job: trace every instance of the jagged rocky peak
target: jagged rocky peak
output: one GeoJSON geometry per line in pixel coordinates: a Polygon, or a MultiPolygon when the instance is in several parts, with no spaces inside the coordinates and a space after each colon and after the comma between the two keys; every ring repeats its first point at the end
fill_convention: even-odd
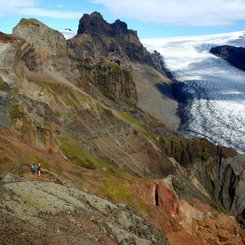
{"type": "Polygon", "coordinates": [[[99,34],[103,34],[108,36],[112,36],[124,34],[129,34],[127,33],[131,32],[137,35],[136,32],[130,30],[129,31],[126,23],[119,20],[119,19],[114,22],[115,23],[110,24],[104,20],[103,16],[98,12],[94,12],[91,14],[84,14],[82,18],[80,19],[77,34],[84,34],[82,33],[94,34],[98,35],[99,34]]]}
{"type": "MultiPolygon", "coordinates": [[[[128,31],[130,31],[135,32],[131,30],[128,30],[127,24],[124,22],[123,22],[118,19],[112,24],[111,25],[115,31],[115,32],[120,34],[123,33],[128,33],[128,31]]],[[[136,32],[135,33],[136,35],[136,32]]]]}
{"type": "Polygon", "coordinates": [[[102,15],[98,12],[94,12],[91,14],[84,14],[80,20],[79,23],[77,34],[79,35],[79,34],[95,32],[95,33],[98,31],[103,31],[107,28],[109,24],[104,20],[102,15]]]}
{"type": "Polygon", "coordinates": [[[128,62],[136,62],[150,65],[158,69],[159,65],[154,63],[150,53],[146,50],[140,41],[137,35],[137,32],[129,29],[128,28],[126,23],[118,20],[111,24],[105,21],[102,15],[96,11],[91,14],[84,14],[80,20],[77,35],[73,38],[67,41],[68,48],[71,55],[79,59],[90,57],[96,62],[102,60],[106,60],[108,61],[116,59],[120,61],[119,64],[125,64],[125,66],[130,66],[128,62]]]}

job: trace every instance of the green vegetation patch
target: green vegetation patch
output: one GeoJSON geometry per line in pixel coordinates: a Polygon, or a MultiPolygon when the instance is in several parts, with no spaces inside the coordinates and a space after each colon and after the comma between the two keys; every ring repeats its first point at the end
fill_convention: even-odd
{"type": "Polygon", "coordinates": [[[80,109],[81,105],[84,101],[88,102],[90,100],[85,95],[80,92],[75,90],[71,87],[67,85],[45,81],[42,81],[38,83],[41,89],[41,91],[45,91],[51,94],[55,100],[57,104],[61,105],[61,102],[64,102],[67,106],[71,106],[76,109],[80,109]]]}
{"type": "Polygon", "coordinates": [[[122,179],[118,178],[111,178],[104,180],[104,182],[105,188],[97,194],[100,196],[104,198],[110,199],[112,202],[117,203],[125,203],[131,206],[135,206],[134,199],[134,193],[124,184],[122,179]]]}
{"type": "Polygon", "coordinates": [[[74,108],[79,109],[80,105],[81,104],[76,95],[74,91],[71,90],[73,89],[67,88],[66,91],[66,102],[68,105],[72,105],[74,108]]]}
{"type": "Polygon", "coordinates": [[[133,128],[142,133],[148,138],[153,139],[151,140],[156,140],[156,136],[148,130],[147,129],[144,124],[140,122],[137,118],[133,117],[132,115],[127,112],[118,112],[116,116],[117,116],[124,121],[130,124],[133,128]]]}
{"type": "Polygon", "coordinates": [[[42,90],[51,91],[53,89],[54,85],[54,84],[51,83],[46,81],[41,81],[38,83],[42,90]]]}
{"type": "Polygon", "coordinates": [[[3,91],[9,92],[11,89],[11,88],[7,82],[5,82],[0,76],[0,90],[3,91]]]}
{"type": "MultiPolygon", "coordinates": [[[[130,206],[136,210],[139,210],[148,213],[151,211],[151,207],[146,204],[133,190],[131,190],[126,182],[130,181],[130,176],[129,178],[119,177],[115,177],[111,176],[108,178],[103,180],[104,186],[104,188],[99,191],[95,194],[103,198],[106,198],[114,203],[119,204],[126,204],[130,206]]],[[[142,180],[135,179],[131,181],[140,181],[142,180]]]]}
{"type": "Polygon", "coordinates": [[[167,155],[171,155],[172,153],[172,143],[173,145],[172,140],[172,138],[170,137],[161,135],[159,138],[159,141],[163,147],[167,155]]]}
{"type": "Polygon", "coordinates": [[[66,139],[60,137],[58,140],[61,149],[64,155],[75,165],[94,170],[97,168],[101,169],[109,173],[116,173],[116,170],[109,164],[105,161],[93,155],[85,150],[77,144],[66,139]]]}

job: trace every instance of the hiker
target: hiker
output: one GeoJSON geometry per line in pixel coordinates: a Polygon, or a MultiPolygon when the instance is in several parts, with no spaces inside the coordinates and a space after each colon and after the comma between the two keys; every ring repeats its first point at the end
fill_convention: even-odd
{"type": "Polygon", "coordinates": [[[38,176],[40,177],[42,172],[41,168],[41,164],[42,163],[38,162],[38,169],[37,167],[38,176]]]}
{"type": "Polygon", "coordinates": [[[32,174],[35,174],[36,169],[36,165],[34,164],[32,164],[31,167],[32,174]]]}

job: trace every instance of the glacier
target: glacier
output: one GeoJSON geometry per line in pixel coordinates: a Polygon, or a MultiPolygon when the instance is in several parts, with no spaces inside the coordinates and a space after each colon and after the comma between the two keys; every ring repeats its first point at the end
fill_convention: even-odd
{"type": "Polygon", "coordinates": [[[213,47],[223,45],[230,45],[238,47],[245,47],[245,31],[238,32],[199,36],[176,37],[172,38],[145,39],[141,40],[145,47],[150,51],[157,50],[162,55],[167,68],[169,69],[175,78],[179,87],[187,99],[179,105],[179,114],[181,118],[181,124],[179,129],[184,135],[192,137],[202,137],[207,138],[216,144],[232,147],[241,153],[245,153],[245,72],[234,67],[222,59],[213,55],[208,51],[213,47]]]}

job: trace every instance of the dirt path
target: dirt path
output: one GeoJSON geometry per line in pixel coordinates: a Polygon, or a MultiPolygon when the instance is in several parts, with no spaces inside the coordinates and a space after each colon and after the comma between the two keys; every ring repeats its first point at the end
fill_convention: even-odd
{"type": "Polygon", "coordinates": [[[39,177],[37,171],[34,173],[31,172],[31,165],[25,164],[21,164],[19,167],[20,176],[27,180],[36,181],[41,181],[54,183],[58,184],[62,184],[55,176],[47,171],[48,170],[42,169],[42,173],[39,177]]]}

